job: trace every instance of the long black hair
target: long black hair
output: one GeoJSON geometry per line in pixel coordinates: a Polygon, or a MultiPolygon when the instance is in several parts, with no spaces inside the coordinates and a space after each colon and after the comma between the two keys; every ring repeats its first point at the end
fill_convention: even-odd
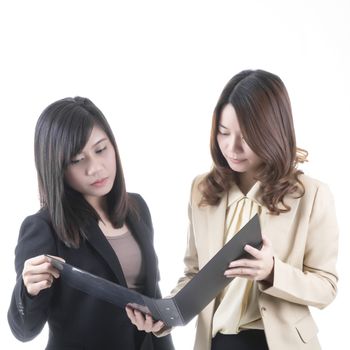
{"type": "Polygon", "coordinates": [[[99,216],[92,206],[85,200],[82,194],[69,187],[65,181],[64,174],[73,157],[83,149],[87,142],[94,126],[101,128],[107,135],[114,148],[116,156],[116,175],[112,189],[107,195],[107,214],[114,227],[121,227],[125,220],[128,209],[128,202],[123,171],[114,135],[106,119],[100,110],[88,98],[76,97],[61,99],[49,105],[41,114],[36,124],[34,145],[35,161],[37,172],[41,207],[48,210],[52,224],[58,236],[67,246],[78,247],[81,239],[84,235],[84,226],[92,217],[98,222],[99,216]]]}

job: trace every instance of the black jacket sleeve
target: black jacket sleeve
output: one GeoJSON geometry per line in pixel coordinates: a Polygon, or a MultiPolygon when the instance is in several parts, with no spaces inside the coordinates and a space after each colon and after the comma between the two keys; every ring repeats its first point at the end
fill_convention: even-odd
{"type": "Polygon", "coordinates": [[[57,255],[56,245],[52,230],[48,222],[43,219],[39,214],[35,214],[26,218],[21,226],[17,245],[15,251],[15,268],[17,276],[8,313],[8,321],[13,334],[18,339],[22,341],[29,341],[39,334],[43,328],[47,320],[48,307],[52,292],[52,288],[43,290],[35,297],[30,296],[27,292],[22,279],[22,274],[24,263],[27,259],[43,254],[57,255]]]}

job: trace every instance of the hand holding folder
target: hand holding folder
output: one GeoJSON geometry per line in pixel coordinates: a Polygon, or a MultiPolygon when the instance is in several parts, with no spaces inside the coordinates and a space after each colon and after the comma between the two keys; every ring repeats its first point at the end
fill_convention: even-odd
{"type": "Polygon", "coordinates": [[[167,327],[171,327],[186,324],[194,317],[230,283],[231,279],[224,276],[224,272],[227,268],[230,262],[248,256],[244,249],[247,244],[259,249],[262,244],[262,240],[259,219],[257,213],[240,231],[236,233],[198,273],[174,296],[170,298],[158,299],[151,298],[102,278],[77,268],[73,266],[51,257],[51,261],[54,267],[60,271],[62,281],[72,287],[82,291],[92,296],[111,303],[121,308],[125,308],[128,305],[146,314],[151,315],[154,320],[162,320],[167,327]]]}

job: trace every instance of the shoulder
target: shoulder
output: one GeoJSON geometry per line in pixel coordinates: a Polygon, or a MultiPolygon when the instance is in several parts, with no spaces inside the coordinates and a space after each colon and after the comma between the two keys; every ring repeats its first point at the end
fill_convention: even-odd
{"type": "Polygon", "coordinates": [[[198,175],[193,179],[191,189],[191,201],[192,205],[194,204],[198,206],[202,198],[202,193],[200,189],[200,186],[203,181],[207,177],[208,173],[209,172],[198,175]]]}
{"type": "Polygon", "coordinates": [[[135,216],[139,218],[141,218],[149,224],[151,224],[152,220],[151,219],[151,215],[148,206],[146,202],[140,194],[136,193],[131,193],[129,192],[127,193],[128,197],[128,201],[129,211],[128,209],[129,214],[135,214],[132,216],[135,216]]]}
{"type": "Polygon", "coordinates": [[[331,197],[332,195],[329,186],[325,183],[319,180],[304,174],[299,175],[299,179],[303,185],[305,190],[305,195],[303,195],[307,198],[311,197],[313,198],[316,196],[322,196],[331,197]]]}
{"type": "Polygon", "coordinates": [[[15,250],[16,260],[16,271],[22,271],[24,262],[29,258],[43,254],[57,255],[57,236],[51,224],[47,210],[40,210],[40,211],[32,215],[26,217],[21,224],[17,245],[15,250]]]}
{"type": "Polygon", "coordinates": [[[135,209],[142,210],[140,211],[147,209],[148,211],[148,207],[146,202],[140,194],[136,193],[129,192],[127,193],[128,197],[129,205],[135,209]]]}
{"type": "Polygon", "coordinates": [[[326,213],[335,212],[335,203],[333,194],[327,184],[321,181],[306,175],[302,174],[299,178],[304,187],[304,194],[299,200],[300,208],[309,208],[304,210],[310,210],[311,215],[326,215],[326,213]]]}
{"type": "Polygon", "coordinates": [[[198,175],[193,179],[192,184],[192,188],[194,188],[198,189],[198,185],[207,177],[209,173],[207,172],[205,173],[203,173],[198,175]]]}
{"type": "Polygon", "coordinates": [[[328,230],[337,233],[338,231],[336,209],[336,205],[333,194],[327,184],[321,181],[302,174],[300,179],[305,188],[305,194],[300,200],[300,208],[304,214],[307,213],[310,222],[310,226],[322,231],[328,230]]]}
{"type": "Polygon", "coordinates": [[[23,221],[20,227],[19,233],[19,237],[18,242],[26,242],[30,243],[32,240],[36,242],[42,240],[46,241],[47,240],[51,240],[56,238],[56,234],[54,229],[53,229],[48,211],[43,208],[36,213],[32,215],[27,216],[23,221]]]}
{"type": "Polygon", "coordinates": [[[37,227],[35,226],[47,227],[47,229],[52,229],[52,227],[50,217],[47,209],[43,208],[44,209],[40,209],[37,213],[27,216],[23,221],[21,226],[21,230],[32,226],[37,227]]]}

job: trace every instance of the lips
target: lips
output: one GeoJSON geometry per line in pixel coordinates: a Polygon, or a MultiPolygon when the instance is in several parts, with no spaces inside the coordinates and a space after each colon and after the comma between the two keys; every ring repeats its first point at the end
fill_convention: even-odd
{"type": "Polygon", "coordinates": [[[243,162],[247,159],[237,159],[228,157],[229,161],[233,163],[238,164],[243,162]]]}
{"type": "Polygon", "coordinates": [[[106,178],[102,178],[97,180],[91,184],[92,186],[99,187],[103,186],[107,183],[108,177],[104,177],[106,178]]]}

